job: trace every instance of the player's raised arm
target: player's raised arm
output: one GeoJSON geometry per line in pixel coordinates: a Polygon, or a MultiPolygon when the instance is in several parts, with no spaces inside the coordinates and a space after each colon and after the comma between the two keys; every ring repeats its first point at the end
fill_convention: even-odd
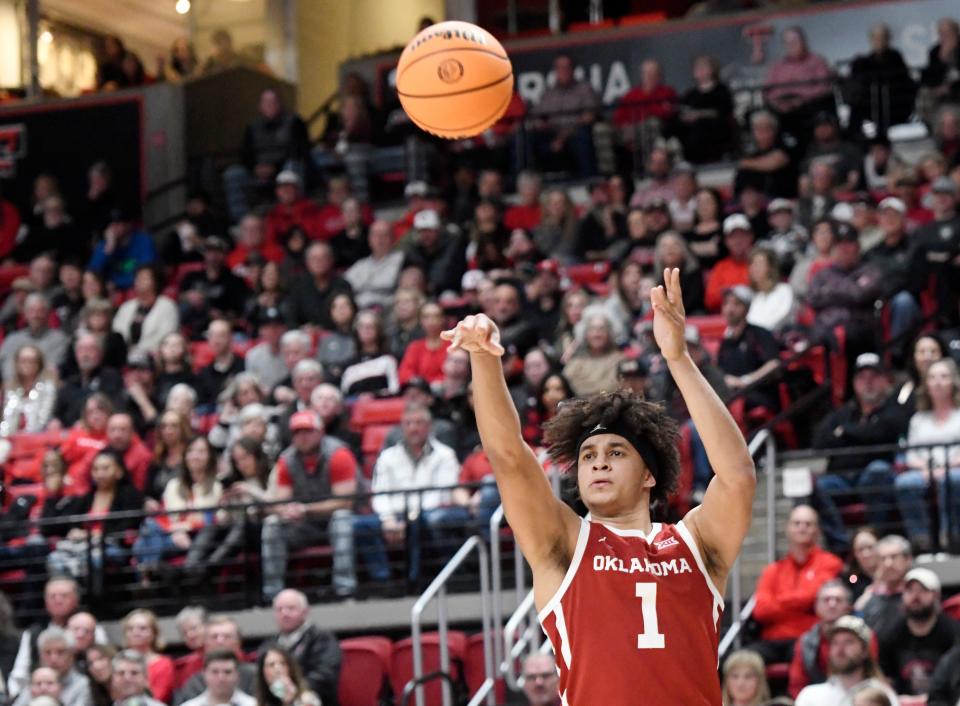
{"type": "Polygon", "coordinates": [[[538,573],[559,569],[561,579],[574,549],[579,529],[579,519],[572,510],[555,498],[546,475],[522,437],[519,417],[508,391],[500,360],[503,352],[496,324],[483,314],[465,317],[454,330],[442,332],[442,337],[452,342],[451,350],[458,347],[468,352],[471,359],[474,405],[477,423],[484,449],[493,468],[506,516],[523,553],[533,570],[536,579],[538,573]]]}
{"type": "Polygon", "coordinates": [[[708,487],[701,505],[688,513],[685,522],[697,540],[714,581],[721,589],[728,573],[738,554],[750,524],[756,481],[754,465],[743,436],[726,407],[701,373],[687,352],[684,336],[685,320],[678,269],[664,271],[665,286],[656,287],[651,295],[654,312],[654,335],[703,443],[715,475],[708,487]]]}

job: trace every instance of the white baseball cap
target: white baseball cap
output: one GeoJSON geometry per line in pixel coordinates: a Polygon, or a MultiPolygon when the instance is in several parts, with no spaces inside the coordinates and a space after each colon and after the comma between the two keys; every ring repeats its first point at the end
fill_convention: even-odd
{"type": "Polygon", "coordinates": [[[902,215],[906,214],[907,209],[905,203],[900,199],[896,197],[886,197],[878,204],[878,210],[890,209],[895,211],[902,215]]]}
{"type": "Polygon", "coordinates": [[[746,230],[752,232],[752,227],[748,218],[744,214],[738,213],[728,216],[723,222],[723,231],[724,235],[728,234],[736,230],[746,230]]]}
{"type": "Polygon", "coordinates": [[[440,219],[438,213],[432,209],[425,209],[420,211],[414,216],[413,227],[418,230],[434,230],[440,228],[440,219]]]}

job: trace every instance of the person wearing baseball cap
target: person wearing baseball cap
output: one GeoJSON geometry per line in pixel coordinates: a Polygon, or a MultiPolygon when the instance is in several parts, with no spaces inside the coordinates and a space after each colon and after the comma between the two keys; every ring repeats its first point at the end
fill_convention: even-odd
{"type": "Polygon", "coordinates": [[[732,286],[749,284],[749,254],[754,242],[754,235],[750,220],[743,213],[737,213],[727,217],[723,222],[723,236],[728,255],[717,262],[708,276],[704,300],[707,310],[712,313],[719,313],[724,297],[724,292],[732,286]]]}
{"type": "Polygon", "coordinates": [[[873,632],[862,619],[852,614],[839,617],[826,632],[829,641],[828,654],[828,679],[823,683],[810,685],[801,690],[796,699],[795,706],[850,706],[858,692],[868,689],[879,689],[887,696],[890,704],[900,704],[896,693],[883,680],[883,674],[871,651],[871,644],[874,638],[873,632]]]}
{"type": "Polygon", "coordinates": [[[293,413],[288,420],[292,443],[281,455],[276,464],[274,485],[268,500],[285,502],[270,508],[271,517],[263,523],[262,549],[263,591],[267,599],[272,600],[283,588],[289,553],[304,547],[330,543],[333,549],[332,581],[334,592],[339,596],[349,596],[356,591],[356,576],[354,560],[352,506],[357,487],[358,463],[346,444],[325,435],[323,424],[316,412],[308,409],[293,413]]]}
{"type": "Polygon", "coordinates": [[[891,628],[879,635],[881,665],[895,690],[901,694],[923,694],[928,692],[930,679],[940,658],[950,650],[956,641],[957,627],[953,620],[944,614],[941,605],[941,583],[936,573],[926,567],[915,567],[905,575],[902,598],[902,611],[891,628]]]}
{"type": "Polygon", "coordinates": [[[917,228],[910,237],[914,252],[910,275],[918,291],[933,277],[935,282],[936,300],[940,311],[956,313],[956,289],[960,276],[960,268],[957,264],[957,255],[960,250],[960,219],[957,208],[957,185],[948,177],[938,177],[931,186],[930,195],[932,203],[933,220],[917,228]]]}
{"type": "Polygon", "coordinates": [[[243,313],[249,294],[249,286],[226,266],[226,256],[230,246],[222,236],[210,235],[203,241],[203,268],[198,271],[189,272],[180,282],[180,293],[190,293],[185,299],[190,308],[182,317],[200,332],[209,322],[209,311],[214,310],[225,316],[239,317],[243,313]]]}
{"type": "Polygon", "coordinates": [[[152,264],[158,259],[153,238],[136,224],[139,214],[139,205],[125,200],[109,211],[108,224],[103,234],[103,238],[96,246],[87,267],[115,286],[119,290],[128,290],[133,286],[134,272],[139,266],[152,264]]]}
{"type": "Polygon", "coordinates": [[[425,273],[430,290],[436,294],[449,290],[458,290],[466,267],[464,235],[454,227],[445,228],[439,213],[434,208],[426,208],[416,213],[412,220],[413,236],[407,244],[405,266],[415,265],[421,268],[425,273]]]}
{"type": "Polygon", "coordinates": [[[249,349],[244,357],[245,370],[254,373],[265,388],[272,389],[286,379],[289,373],[285,364],[281,348],[281,340],[287,328],[283,312],[277,306],[261,307],[254,311],[251,322],[256,328],[259,343],[249,349]]]}

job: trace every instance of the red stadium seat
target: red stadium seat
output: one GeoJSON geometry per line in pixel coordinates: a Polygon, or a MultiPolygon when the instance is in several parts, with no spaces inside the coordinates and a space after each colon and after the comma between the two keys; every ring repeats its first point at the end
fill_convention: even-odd
{"type": "Polygon", "coordinates": [[[351,415],[351,427],[358,431],[369,425],[392,425],[399,424],[406,402],[402,397],[381,399],[360,399],[354,404],[351,415]]]}
{"type": "Polygon", "coordinates": [[[389,432],[396,426],[392,424],[374,424],[363,427],[361,442],[361,449],[365,457],[369,455],[375,456],[378,455],[389,432]]]}
{"type": "MultiPolygon", "coordinates": [[[[391,682],[398,704],[406,684],[413,679],[413,645],[412,638],[406,638],[394,643],[391,671],[391,682]]],[[[450,674],[456,683],[460,680],[466,649],[467,639],[464,633],[457,631],[448,631],[448,641],[450,660],[450,674]]],[[[422,635],[424,674],[440,671],[439,634],[434,632],[422,635]]],[[[443,703],[442,686],[438,679],[424,686],[424,697],[426,706],[439,706],[443,703]]]]}
{"type": "Polygon", "coordinates": [[[944,614],[955,620],[960,620],[960,593],[942,602],[942,607],[944,614]]]}
{"type": "Polygon", "coordinates": [[[707,315],[703,316],[688,316],[686,319],[686,324],[695,326],[699,331],[702,339],[709,339],[722,340],[726,327],[726,322],[721,315],[707,315]]]}
{"type": "Polygon", "coordinates": [[[196,341],[189,344],[189,353],[193,372],[196,373],[213,362],[214,358],[214,353],[209,343],[205,341],[196,341]]]}
{"type": "Polygon", "coordinates": [[[28,496],[34,496],[37,501],[31,509],[30,516],[33,519],[38,518],[41,512],[45,498],[45,489],[42,483],[32,483],[28,484],[17,484],[6,487],[6,501],[8,506],[15,502],[18,498],[28,496]]]}
{"type": "Polygon", "coordinates": [[[573,284],[583,286],[604,283],[610,272],[611,266],[609,262],[603,261],[604,262],[589,263],[569,266],[563,269],[563,273],[573,284]]]}
{"type": "Polygon", "coordinates": [[[660,11],[630,15],[622,17],[619,22],[620,26],[631,26],[658,23],[667,20],[667,14],[662,10],[660,11]]]}
{"type": "Polygon", "coordinates": [[[392,643],[387,637],[371,636],[347,639],[340,642],[342,657],[338,690],[338,699],[340,706],[379,706],[383,692],[388,685],[393,647],[392,643]]]}
{"type": "MultiPolygon", "coordinates": [[[[477,633],[469,636],[467,643],[464,667],[464,676],[470,696],[474,695],[486,679],[483,633],[477,633]]],[[[495,686],[496,704],[505,703],[507,695],[506,684],[502,678],[497,678],[495,686]]],[[[495,677],[498,670],[494,669],[495,677]]]]}

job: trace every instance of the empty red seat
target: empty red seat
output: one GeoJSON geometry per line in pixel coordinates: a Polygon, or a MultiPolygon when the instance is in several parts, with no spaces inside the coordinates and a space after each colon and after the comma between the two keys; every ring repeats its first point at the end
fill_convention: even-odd
{"type": "Polygon", "coordinates": [[[357,400],[353,407],[351,417],[351,426],[358,430],[370,425],[393,425],[399,423],[407,401],[401,397],[383,399],[357,400]]]}
{"type": "MultiPolygon", "coordinates": [[[[464,677],[471,698],[482,685],[486,678],[484,646],[482,633],[477,633],[469,636],[467,643],[464,665],[464,677]]],[[[505,703],[507,695],[505,680],[496,678],[495,689],[497,703],[505,703]]],[[[495,677],[497,670],[493,669],[495,677]]]]}
{"type": "Polygon", "coordinates": [[[342,657],[338,689],[338,699],[340,706],[379,706],[381,697],[389,678],[393,648],[392,642],[387,638],[380,635],[347,639],[340,642],[342,657]]]}
{"type": "MultiPolygon", "coordinates": [[[[398,702],[400,704],[405,685],[413,679],[413,638],[406,638],[394,643],[391,665],[391,683],[398,702]]],[[[460,681],[466,651],[467,637],[462,631],[448,631],[448,642],[450,658],[450,675],[456,683],[460,681]]],[[[438,632],[422,634],[423,674],[440,671],[440,642],[438,632]]],[[[424,701],[427,706],[441,706],[443,702],[441,680],[437,679],[424,686],[424,701]]]]}
{"type": "Polygon", "coordinates": [[[376,424],[363,427],[363,431],[361,439],[361,449],[365,457],[370,456],[374,457],[380,452],[387,437],[395,425],[393,424],[376,424]]]}
{"type": "Polygon", "coordinates": [[[707,315],[703,316],[688,316],[686,319],[686,324],[695,326],[699,331],[702,339],[709,339],[722,340],[726,327],[726,322],[721,315],[707,315]]]}
{"type": "Polygon", "coordinates": [[[581,285],[590,285],[604,282],[609,274],[611,269],[611,265],[607,260],[602,262],[590,263],[569,266],[564,269],[563,274],[574,284],[581,285]]]}

